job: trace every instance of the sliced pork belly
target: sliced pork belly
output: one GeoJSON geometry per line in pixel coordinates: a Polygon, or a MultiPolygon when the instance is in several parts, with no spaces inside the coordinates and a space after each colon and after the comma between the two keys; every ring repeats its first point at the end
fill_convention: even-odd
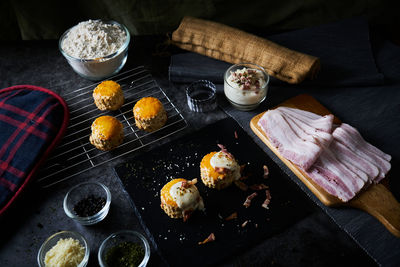
{"type": "Polygon", "coordinates": [[[274,146],[278,149],[281,155],[305,171],[308,176],[316,183],[329,193],[346,202],[353,198],[363,187],[368,185],[372,182],[377,183],[384,178],[391,167],[390,162],[391,156],[383,152],[365,141],[357,130],[348,124],[343,124],[338,127],[333,125],[333,115],[322,116],[306,111],[284,107],[280,107],[274,110],[267,111],[258,123],[274,146]]]}
{"type": "Polygon", "coordinates": [[[276,109],[281,111],[286,115],[284,116],[289,116],[295,120],[300,121],[306,124],[315,129],[329,133],[332,133],[333,125],[333,120],[334,118],[332,114],[327,115],[325,116],[321,116],[314,113],[297,109],[285,107],[280,107],[276,109]]]}
{"type": "Polygon", "coordinates": [[[379,170],[379,174],[374,178],[373,182],[377,183],[383,179],[386,175],[389,170],[390,170],[391,166],[390,162],[384,158],[379,156],[374,152],[373,153],[369,147],[373,145],[365,146],[366,141],[359,134],[355,134],[354,131],[349,132],[345,128],[349,127],[342,128],[343,124],[334,130],[333,135],[336,140],[346,146],[360,157],[375,165],[379,170]]]}
{"type": "Polygon", "coordinates": [[[325,147],[329,146],[333,139],[333,136],[329,133],[319,130],[300,120],[298,120],[291,116],[284,113],[284,116],[288,122],[290,124],[294,127],[296,127],[307,134],[313,137],[313,138],[317,143],[323,147],[325,147]]]}
{"type": "Polygon", "coordinates": [[[294,131],[290,124],[285,120],[280,111],[276,110],[268,110],[259,120],[258,124],[263,130],[273,145],[277,148],[281,155],[306,171],[311,166],[322,152],[322,147],[311,141],[303,131],[294,131]]]}
{"type": "Polygon", "coordinates": [[[327,192],[332,195],[335,196],[344,201],[347,201],[354,197],[354,192],[351,192],[343,182],[333,173],[326,169],[322,169],[314,165],[307,171],[307,175],[317,184],[327,192]]]}
{"type": "Polygon", "coordinates": [[[318,119],[319,119],[323,116],[321,116],[312,112],[307,111],[299,109],[287,107],[282,106],[277,108],[278,109],[282,111],[290,112],[294,114],[299,116],[304,117],[315,120],[318,119]]]}
{"type": "Polygon", "coordinates": [[[360,145],[361,146],[365,147],[365,149],[371,152],[376,154],[378,156],[383,158],[388,161],[392,160],[390,155],[385,153],[376,147],[364,140],[363,138],[357,129],[348,124],[344,123],[343,123],[339,126],[342,128],[347,132],[350,134],[354,141],[360,145]]]}
{"type": "Polygon", "coordinates": [[[350,191],[356,193],[363,187],[365,183],[357,174],[353,172],[349,169],[343,164],[339,161],[337,159],[330,149],[325,149],[323,153],[320,155],[319,159],[314,166],[329,170],[333,173],[337,175],[340,180],[345,184],[350,191]]]}
{"type": "Polygon", "coordinates": [[[376,165],[364,159],[355,153],[346,146],[342,144],[335,139],[331,144],[330,149],[337,159],[349,169],[355,173],[366,182],[371,183],[379,174],[379,170],[376,165]]]}
{"type": "Polygon", "coordinates": [[[307,173],[311,178],[328,192],[332,194],[328,189],[332,192],[332,188],[327,188],[326,183],[332,184],[335,191],[333,195],[337,196],[337,197],[346,202],[352,198],[363,188],[366,183],[361,177],[352,171],[337,159],[334,153],[330,149],[326,148],[320,156],[307,173]],[[322,177],[316,176],[314,168],[316,169],[322,177]],[[327,182],[321,184],[320,178],[321,180],[323,176],[327,182]],[[318,180],[314,180],[315,178],[318,180]]]}

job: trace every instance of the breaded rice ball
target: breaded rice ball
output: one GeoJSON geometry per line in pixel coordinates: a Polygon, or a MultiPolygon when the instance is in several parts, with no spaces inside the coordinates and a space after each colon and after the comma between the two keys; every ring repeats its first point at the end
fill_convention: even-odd
{"type": "Polygon", "coordinates": [[[135,105],[133,109],[134,116],[136,125],[138,128],[148,132],[152,132],[157,130],[164,126],[167,120],[167,114],[161,102],[157,98],[151,97],[144,97],[138,101],[135,105]]]}
{"type": "Polygon", "coordinates": [[[207,187],[214,188],[219,190],[227,187],[237,180],[241,177],[240,167],[233,155],[226,151],[220,151],[218,152],[212,152],[204,156],[200,164],[201,178],[203,182],[207,187]]]}
{"type": "Polygon", "coordinates": [[[91,128],[92,132],[89,139],[91,144],[95,146],[97,149],[105,151],[111,150],[115,148],[120,145],[123,141],[124,136],[123,127],[122,123],[117,119],[111,116],[101,116],[96,119],[92,124],[91,128]]]}
{"type": "Polygon", "coordinates": [[[103,111],[108,110],[116,110],[120,108],[124,103],[124,99],[123,92],[120,85],[114,81],[108,80],[101,83],[95,88],[93,92],[93,96],[94,102],[98,109],[103,111]]]}
{"type": "Polygon", "coordinates": [[[196,209],[203,210],[204,206],[203,200],[195,184],[197,182],[197,178],[191,181],[185,179],[179,178],[172,180],[166,184],[164,186],[161,190],[160,199],[161,197],[161,207],[168,216],[172,218],[182,218],[185,222],[196,209]]]}

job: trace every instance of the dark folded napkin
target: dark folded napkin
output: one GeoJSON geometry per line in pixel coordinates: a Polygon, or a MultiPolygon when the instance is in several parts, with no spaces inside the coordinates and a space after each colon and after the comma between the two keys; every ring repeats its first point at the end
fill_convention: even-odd
{"type": "MultiPolygon", "coordinates": [[[[354,18],[330,24],[326,24],[308,28],[275,35],[269,36],[268,39],[283,46],[303,53],[315,55],[320,58],[321,64],[321,70],[314,80],[303,81],[302,84],[316,86],[371,86],[383,84],[384,80],[383,74],[379,72],[376,66],[370,43],[369,30],[367,21],[363,18],[354,18]]],[[[194,53],[186,53],[172,55],[169,70],[169,77],[172,82],[183,83],[191,82],[200,79],[207,79],[217,83],[223,83],[223,75],[226,70],[231,64],[194,53]]],[[[276,79],[272,79],[271,84],[283,83],[276,79]]]]}

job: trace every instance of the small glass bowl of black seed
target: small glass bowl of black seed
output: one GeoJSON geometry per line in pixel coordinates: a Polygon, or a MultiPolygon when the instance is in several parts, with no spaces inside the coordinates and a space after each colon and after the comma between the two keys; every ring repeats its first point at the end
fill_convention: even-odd
{"type": "Polygon", "coordinates": [[[99,182],[85,182],[77,185],[71,188],[65,196],[63,204],[64,210],[67,216],[73,219],[83,225],[90,225],[95,224],[99,222],[105,218],[109,211],[110,206],[111,202],[111,194],[107,186],[99,182]]]}

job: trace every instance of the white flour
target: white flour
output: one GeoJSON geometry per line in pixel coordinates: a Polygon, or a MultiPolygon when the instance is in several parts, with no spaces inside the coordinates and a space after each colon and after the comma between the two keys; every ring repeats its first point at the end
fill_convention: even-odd
{"type": "Polygon", "coordinates": [[[99,20],[90,20],[81,22],[70,30],[62,43],[62,49],[70,56],[82,59],[94,59],[104,57],[117,51],[124,43],[127,37],[123,29],[121,29],[118,25],[112,24],[106,24],[99,20]]]}

